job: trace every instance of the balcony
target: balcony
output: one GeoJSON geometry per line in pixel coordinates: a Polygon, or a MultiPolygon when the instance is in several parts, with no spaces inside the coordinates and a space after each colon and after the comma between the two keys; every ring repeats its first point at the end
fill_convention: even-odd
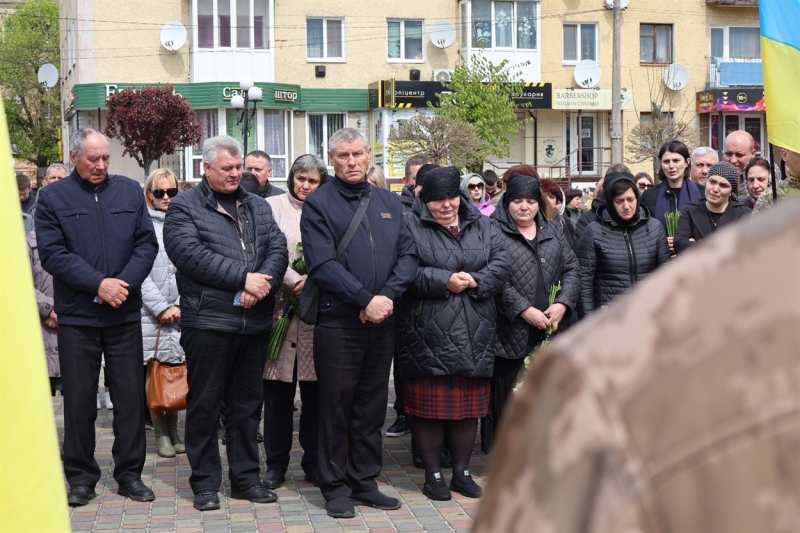
{"type": "Polygon", "coordinates": [[[706,6],[723,6],[746,7],[758,7],[759,5],[758,0],[706,0],[706,6]]]}
{"type": "Polygon", "coordinates": [[[762,59],[748,59],[724,57],[711,57],[709,64],[709,80],[707,85],[707,89],[750,86],[763,86],[762,59]]]}

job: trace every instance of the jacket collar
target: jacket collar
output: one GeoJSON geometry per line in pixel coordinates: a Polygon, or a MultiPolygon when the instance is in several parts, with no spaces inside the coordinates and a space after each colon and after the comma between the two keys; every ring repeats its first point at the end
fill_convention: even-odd
{"type": "Polygon", "coordinates": [[[98,185],[94,186],[85,179],[80,176],[75,168],[70,175],[68,179],[72,179],[75,182],[82,188],[88,192],[93,194],[101,191],[108,187],[110,178],[110,174],[107,174],[103,181],[98,185]]]}
{"type": "MultiPolygon", "coordinates": [[[[613,220],[607,209],[604,207],[598,214],[598,219],[602,224],[617,228],[623,228],[613,220]]],[[[631,229],[636,227],[646,222],[650,217],[647,210],[640,203],[638,207],[639,211],[639,219],[632,225],[627,227],[631,229]]]]}
{"type": "MultiPolygon", "coordinates": [[[[505,207],[498,206],[490,217],[496,221],[502,231],[508,234],[523,236],[505,207]]],[[[541,212],[538,212],[535,218],[537,229],[537,241],[549,239],[554,237],[553,230],[554,225],[551,221],[547,220],[541,212]]]]}
{"type": "Polygon", "coordinates": [[[340,178],[335,175],[331,181],[333,185],[341,195],[347,198],[360,198],[364,192],[368,191],[372,187],[365,177],[364,184],[365,187],[363,191],[356,191],[351,189],[346,186],[344,181],[340,178]]]}
{"type": "MultiPolygon", "coordinates": [[[[459,221],[462,222],[462,228],[470,223],[480,219],[483,216],[474,205],[470,196],[463,191],[460,191],[460,203],[458,211],[459,217],[459,221]]],[[[419,216],[422,221],[438,224],[433,218],[426,204],[417,196],[414,203],[413,212],[419,216]]]]}
{"type": "MultiPolygon", "coordinates": [[[[214,196],[213,191],[208,184],[206,177],[204,175],[199,185],[197,186],[204,201],[209,206],[216,211],[218,203],[214,196]]],[[[247,195],[240,185],[234,194],[238,204],[246,204],[253,200],[253,198],[261,198],[255,195],[247,195]]]]}

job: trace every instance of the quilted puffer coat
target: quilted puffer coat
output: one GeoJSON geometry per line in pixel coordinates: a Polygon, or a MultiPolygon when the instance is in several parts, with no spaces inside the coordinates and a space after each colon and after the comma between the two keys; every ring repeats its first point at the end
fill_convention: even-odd
{"type": "Polygon", "coordinates": [[[588,225],[578,245],[577,253],[580,269],[581,289],[579,311],[581,318],[599,308],[604,308],[614,299],[632,287],[661,265],[669,261],[670,254],[666,233],[662,224],[657,220],[649,216],[647,210],[639,205],[639,220],[630,226],[623,227],[614,222],[605,208],[598,211],[598,220],[588,225]]]}
{"type": "Polygon", "coordinates": [[[181,305],[176,280],[176,268],[168,258],[163,241],[163,233],[165,212],[148,208],[158,241],[158,252],[152,269],[142,284],[142,332],[145,364],[155,356],[159,362],[173,364],[182,363],[185,359],[185,355],[180,343],[180,323],[162,324],[160,335],[158,331],[159,325],[158,315],[170,307],[176,305],[181,305]],[[158,354],[154,353],[158,337],[158,354]]]}
{"type": "Polygon", "coordinates": [[[236,193],[238,223],[219,205],[207,182],[204,178],[199,185],[172,200],[167,211],[164,229],[164,244],[170,259],[176,266],[178,287],[181,298],[181,325],[185,328],[201,328],[213,331],[251,335],[266,333],[271,328],[275,297],[280,288],[283,275],[288,265],[288,256],[285,237],[276,224],[269,206],[261,197],[246,193],[240,186],[236,193]],[[271,275],[270,294],[249,309],[233,305],[236,294],[245,287],[246,274],[255,272],[271,275]]]}
{"type": "Polygon", "coordinates": [[[470,377],[488,377],[492,375],[496,346],[496,315],[495,296],[509,279],[511,271],[510,258],[502,237],[489,219],[474,209],[469,198],[462,192],[459,212],[460,230],[458,238],[435,221],[425,204],[417,199],[412,211],[403,214],[416,244],[419,266],[415,279],[404,295],[396,311],[398,375],[407,378],[449,375],[460,375],[470,377]],[[445,287],[452,273],[460,271],[470,273],[479,285],[455,295],[445,287]]]}
{"type": "Polygon", "coordinates": [[[537,231],[537,251],[536,255],[527,239],[520,233],[506,208],[498,207],[491,217],[504,239],[504,248],[509,251],[511,258],[511,277],[497,297],[497,356],[509,359],[518,359],[528,355],[528,343],[531,326],[519,315],[534,304],[539,271],[536,265],[538,256],[544,276],[544,284],[547,289],[560,282],[562,287],[554,302],[564,304],[568,310],[562,322],[562,326],[576,310],[580,287],[577,259],[557,220],[548,221],[540,212],[536,217],[537,231]]]}
{"type": "Polygon", "coordinates": [[[56,329],[48,327],[45,322],[54,306],[53,294],[53,277],[43,269],[39,256],[35,232],[31,231],[27,237],[29,257],[32,270],[35,291],[40,320],[49,377],[53,378],[60,377],[60,362],[58,350],[57,333],[56,329]]]}
{"type": "MultiPolygon", "coordinates": [[[[278,357],[273,360],[268,360],[264,368],[263,379],[292,383],[294,374],[295,362],[297,360],[297,380],[302,381],[317,381],[313,357],[313,342],[314,326],[302,322],[295,314],[290,322],[289,327],[278,357]]],[[[289,194],[270,197],[266,200],[272,208],[273,215],[279,227],[286,237],[290,265],[298,256],[297,243],[301,241],[300,222],[303,203],[289,194]]],[[[276,304],[272,321],[277,321],[282,315],[289,302],[287,297],[295,286],[303,277],[289,266],[283,278],[281,296],[276,304]]]]}

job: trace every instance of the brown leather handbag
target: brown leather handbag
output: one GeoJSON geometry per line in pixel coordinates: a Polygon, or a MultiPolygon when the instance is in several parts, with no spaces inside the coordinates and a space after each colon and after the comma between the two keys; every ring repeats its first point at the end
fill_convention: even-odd
{"type": "Polygon", "coordinates": [[[157,354],[161,330],[161,326],[159,324],[154,351],[154,356],[148,363],[147,402],[149,408],[156,411],[178,411],[186,409],[186,399],[188,391],[188,374],[186,362],[175,365],[160,363],[155,355],[157,354]]]}

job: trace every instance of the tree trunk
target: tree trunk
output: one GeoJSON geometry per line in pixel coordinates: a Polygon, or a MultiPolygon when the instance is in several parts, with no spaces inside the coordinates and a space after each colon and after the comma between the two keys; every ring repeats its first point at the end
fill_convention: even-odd
{"type": "Polygon", "coordinates": [[[154,160],[148,159],[144,159],[144,168],[143,166],[145,182],[147,178],[148,178],[153,161],[154,160]]]}

